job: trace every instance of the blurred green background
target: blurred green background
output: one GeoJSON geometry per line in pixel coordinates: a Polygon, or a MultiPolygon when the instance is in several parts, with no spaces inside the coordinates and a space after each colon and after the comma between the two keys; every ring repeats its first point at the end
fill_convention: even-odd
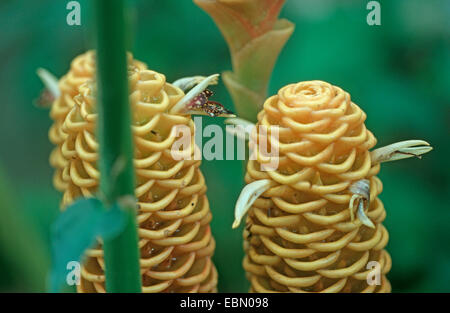
{"type": "MultiPolygon", "coordinates": [[[[384,164],[380,174],[385,187],[381,197],[388,214],[385,224],[390,233],[388,249],[393,259],[393,267],[389,275],[394,292],[450,292],[450,208],[449,193],[450,79],[450,0],[401,0],[381,1],[381,26],[367,26],[366,1],[308,0],[287,0],[280,16],[296,23],[296,29],[279,58],[270,83],[270,95],[288,83],[305,80],[320,79],[342,87],[368,115],[366,125],[377,136],[379,146],[406,139],[425,139],[436,148],[421,160],[414,159],[384,164]]],[[[60,195],[51,186],[52,170],[47,161],[52,147],[46,136],[51,123],[47,110],[35,107],[33,103],[43,87],[35,73],[37,67],[45,67],[60,77],[68,70],[71,59],[92,47],[89,0],[81,0],[82,26],[66,25],[66,0],[0,0],[0,171],[0,291],[44,291],[46,274],[49,264],[49,226],[58,213],[60,195]]],[[[209,74],[231,69],[228,48],[213,21],[190,0],[136,0],[130,1],[130,46],[136,58],[147,63],[151,69],[164,73],[169,81],[195,74],[209,74]]],[[[217,242],[215,261],[219,271],[219,292],[246,292],[248,287],[241,265],[242,256],[241,230],[231,231],[234,203],[243,185],[242,165],[240,161],[204,161],[202,166],[208,185],[208,194],[214,218],[211,226],[217,242]]],[[[215,98],[229,108],[234,107],[224,85],[218,85],[215,98]]],[[[203,122],[223,124],[222,120],[205,118],[203,122]]]]}

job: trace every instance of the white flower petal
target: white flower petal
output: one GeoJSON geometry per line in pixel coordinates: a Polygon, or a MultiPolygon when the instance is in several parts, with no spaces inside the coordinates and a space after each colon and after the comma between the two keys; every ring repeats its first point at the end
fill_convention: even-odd
{"type": "Polygon", "coordinates": [[[216,84],[219,76],[219,74],[214,74],[205,78],[188,92],[185,96],[181,99],[171,108],[169,113],[173,114],[180,113],[186,114],[186,105],[194,98],[199,94],[205,90],[208,86],[212,84],[216,84]]]}
{"type": "Polygon", "coordinates": [[[374,224],[373,223],[365,213],[364,210],[364,205],[363,201],[360,201],[358,206],[358,210],[357,214],[358,218],[362,223],[363,224],[371,228],[375,228],[374,224]]]}
{"type": "Polygon", "coordinates": [[[245,186],[242,191],[236,203],[235,210],[235,219],[233,223],[232,228],[237,228],[239,225],[242,219],[258,197],[270,188],[272,184],[272,181],[268,179],[258,180],[251,183],[245,186]]]}
{"type": "Polygon", "coordinates": [[[47,70],[42,68],[38,68],[37,70],[37,74],[45,86],[50,92],[55,99],[56,99],[60,96],[60,92],[58,84],[58,79],[52,74],[47,70]]]}
{"type": "Polygon", "coordinates": [[[392,161],[404,159],[412,157],[419,157],[433,149],[428,142],[421,140],[409,140],[405,141],[402,141],[373,150],[371,153],[372,164],[392,161]]]}
{"type": "MultiPolygon", "coordinates": [[[[179,79],[172,83],[172,85],[176,86],[184,91],[186,91],[203,81],[207,77],[203,76],[193,76],[191,77],[186,77],[179,79]]],[[[218,80],[214,81],[211,81],[210,84],[217,84],[218,80]]]]}

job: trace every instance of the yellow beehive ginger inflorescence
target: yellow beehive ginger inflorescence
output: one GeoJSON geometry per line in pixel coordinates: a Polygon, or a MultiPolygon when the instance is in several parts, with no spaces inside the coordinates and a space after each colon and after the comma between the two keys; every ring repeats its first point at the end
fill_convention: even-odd
{"type": "MultiPolygon", "coordinates": [[[[67,135],[62,130],[62,126],[67,115],[74,105],[74,98],[78,93],[78,89],[80,85],[93,78],[95,74],[95,54],[92,50],[78,56],[72,61],[70,71],[59,80],[58,87],[60,94],[53,103],[51,107],[50,114],[53,123],[49,131],[49,140],[56,146],[52,151],[50,158],[50,164],[55,170],[53,178],[53,184],[57,190],[63,192],[67,187],[67,182],[62,178],[63,170],[67,163],[66,159],[62,156],[61,147],[67,135]]],[[[146,69],[145,64],[133,59],[130,53],[127,60],[133,65],[141,69],[146,69]]]]}
{"type": "MultiPolygon", "coordinates": [[[[136,186],[135,193],[137,198],[139,246],[141,255],[140,262],[143,292],[216,292],[217,280],[217,272],[211,259],[215,248],[215,244],[209,224],[212,217],[206,195],[206,187],[204,178],[199,168],[201,161],[193,159],[194,149],[190,152],[192,157],[176,161],[173,157],[170,150],[177,137],[176,128],[181,126],[190,128],[194,147],[194,124],[190,116],[170,113],[169,110],[186,95],[181,89],[166,82],[164,75],[141,67],[141,63],[129,63],[129,79],[130,101],[133,121],[132,128],[135,146],[135,155],[134,162],[136,178],[136,186]]],[[[80,85],[62,125],[63,141],[60,145],[62,156],[65,160],[62,177],[64,184],[63,206],[67,206],[79,197],[94,197],[99,187],[98,154],[98,145],[95,134],[97,117],[95,80],[88,80],[80,85]]],[[[78,287],[78,292],[105,292],[105,282],[103,252],[100,245],[86,252],[87,259],[82,267],[81,283],[78,287]]]]}
{"type": "Polygon", "coordinates": [[[391,286],[385,276],[391,267],[391,258],[384,248],[388,241],[388,233],[382,223],[386,215],[384,207],[378,196],[382,191],[382,183],[376,176],[380,169],[379,162],[373,162],[370,151],[376,144],[376,139],[365,126],[366,114],[350,99],[350,95],[340,88],[321,81],[308,81],[286,86],[265,101],[264,108],[258,115],[258,125],[279,126],[279,142],[270,142],[269,146],[279,144],[279,167],[272,171],[262,171],[259,160],[250,160],[247,167],[246,183],[265,180],[268,186],[265,191],[249,208],[244,235],[246,256],[243,263],[251,284],[251,292],[391,292],[391,286]],[[377,273],[379,269],[379,281],[374,277],[377,273]]]}

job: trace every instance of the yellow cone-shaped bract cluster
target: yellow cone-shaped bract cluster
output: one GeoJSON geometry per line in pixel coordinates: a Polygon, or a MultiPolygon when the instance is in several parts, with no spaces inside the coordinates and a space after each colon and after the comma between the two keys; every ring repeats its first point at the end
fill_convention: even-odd
{"type": "MultiPolygon", "coordinates": [[[[136,187],[135,192],[138,202],[138,227],[143,292],[216,292],[217,272],[211,260],[215,246],[209,224],[211,217],[208,201],[205,194],[206,190],[205,180],[199,169],[200,161],[194,160],[192,149],[191,158],[185,157],[181,160],[174,160],[170,149],[178,136],[175,129],[183,125],[191,130],[193,146],[194,138],[194,124],[190,116],[169,114],[168,110],[185,95],[183,91],[165,81],[165,76],[156,72],[143,69],[140,64],[129,63],[129,76],[130,102],[132,113],[132,128],[135,147],[135,160],[136,187]]],[[[64,184],[63,206],[67,206],[79,197],[94,197],[99,185],[98,156],[98,145],[95,134],[97,117],[94,79],[80,85],[61,127],[64,140],[60,145],[61,155],[65,161],[61,177],[64,184]]],[[[100,245],[87,251],[87,259],[82,268],[79,292],[105,292],[105,284],[103,252],[100,245]]]]}
{"type": "MultiPolygon", "coordinates": [[[[67,188],[67,184],[62,177],[64,168],[67,162],[61,153],[61,147],[67,135],[62,130],[62,126],[67,115],[74,105],[74,98],[78,93],[78,87],[95,76],[95,55],[94,51],[89,51],[76,57],[72,62],[69,72],[60,79],[59,83],[60,95],[53,103],[51,107],[50,116],[53,122],[49,132],[49,140],[56,146],[53,150],[50,157],[50,164],[55,170],[53,178],[53,183],[56,189],[62,192],[67,188]]],[[[128,54],[128,60],[132,65],[141,69],[146,69],[145,64],[132,59],[131,54],[128,54]]]]}
{"type": "MultiPolygon", "coordinates": [[[[391,268],[391,258],[384,248],[388,241],[388,234],[382,223],[386,214],[382,203],[377,196],[382,192],[382,182],[375,176],[379,171],[379,164],[372,165],[369,151],[377,141],[364,124],[367,115],[350,99],[350,95],[340,88],[321,81],[309,81],[288,85],[279,90],[278,94],[267,99],[262,110],[258,115],[258,125],[279,126],[279,144],[273,137],[267,137],[270,146],[279,145],[279,165],[276,170],[263,171],[259,159],[249,161],[245,178],[247,183],[263,179],[272,180],[272,186],[257,199],[248,212],[244,234],[246,256],[243,263],[253,292],[390,292],[391,288],[385,275],[391,268]],[[374,228],[364,226],[358,218],[351,219],[349,204],[352,194],[349,190],[350,185],[362,179],[370,181],[370,199],[364,211],[374,224],[374,228]]],[[[262,136],[257,132],[253,134],[261,140],[262,136]]],[[[261,141],[255,140],[257,146],[261,141]]]]}

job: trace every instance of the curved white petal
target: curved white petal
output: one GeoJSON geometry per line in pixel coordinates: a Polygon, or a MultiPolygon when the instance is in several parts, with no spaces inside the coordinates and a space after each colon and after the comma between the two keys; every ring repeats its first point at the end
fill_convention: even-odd
{"type": "Polygon", "coordinates": [[[242,219],[249,209],[259,196],[271,187],[272,181],[268,179],[260,180],[251,183],[245,186],[242,191],[236,203],[235,210],[235,219],[233,223],[232,228],[237,228],[239,225],[242,219]]]}
{"type": "Polygon", "coordinates": [[[419,157],[424,154],[431,151],[433,149],[428,142],[421,140],[408,140],[399,142],[376,149],[371,152],[371,159],[373,164],[392,161],[399,160],[412,157],[419,157]]]}
{"type": "Polygon", "coordinates": [[[237,118],[237,117],[235,118],[229,118],[224,121],[225,124],[235,125],[239,125],[244,127],[245,128],[248,126],[254,127],[255,125],[255,124],[247,120],[241,118],[237,118]]]}
{"type": "Polygon", "coordinates": [[[365,213],[364,210],[364,205],[363,201],[360,201],[358,206],[358,210],[357,214],[358,218],[362,223],[363,224],[371,228],[375,228],[374,224],[373,223],[365,213]]]}
{"type": "Polygon", "coordinates": [[[181,99],[170,109],[170,113],[172,114],[181,113],[186,113],[186,105],[194,98],[199,94],[205,90],[209,85],[213,84],[217,84],[219,74],[214,74],[205,78],[193,88],[181,99]]]}
{"type": "Polygon", "coordinates": [[[58,79],[52,74],[47,70],[42,68],[38,68],[37,70],[37,74],[47,89],[48,89],[55,99],[59,97],[60,96],[60,92],[58,84],[58,79]]]}
{"type": "MultiPolygon", "coordinates": [[[[190,77],[187,77],[181,78],[173,82],[172,85],[176,86],[184,91],[186,91],[190,89],[201,82],[207,78],[204,76],[194,76],[190,77]]],[[[218,80],[214,81],[211,81],[210,84],[217,84],[218,80]]]]}

